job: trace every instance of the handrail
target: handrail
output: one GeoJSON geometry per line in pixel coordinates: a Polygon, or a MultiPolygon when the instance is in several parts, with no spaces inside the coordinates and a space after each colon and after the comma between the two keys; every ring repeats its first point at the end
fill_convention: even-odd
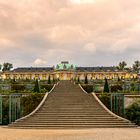
{"type": "MultiPolygon", "coordinates": [[[[117,118],[127,122],[130,123],[132,122],[124,118],[117,115],[109,110],[100,100],[96,95],[97,94],[93,93],[92,94],[96,100],[101,106],[102,107],[111,115],[117,118]]],[[[80,87],[84,93],[88,94],[82,87],[79,83],[79,85],[80,87]]]]}
{"type": "MultiPolygon", "coordinates": [[[[56,86],[56,83],[51,90],[47,93],[45,95],[43,99],[40,103],[36,108],[37,109],[35,109],[29,114],[23,117],[21,117],[21,118],[16,120],[15,122],[25,119],[31,116],[37,112],[44,103],[47,98],[48,95],[53,91],[56,86]]],[[[13,121],[12,123],[14,123],[13,121]]]]}

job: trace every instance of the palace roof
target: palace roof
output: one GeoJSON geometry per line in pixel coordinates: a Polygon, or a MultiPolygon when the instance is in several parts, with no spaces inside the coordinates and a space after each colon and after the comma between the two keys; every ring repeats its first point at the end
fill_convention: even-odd
{"type": "Polygon", "coordinates": [[[102,71],[105,72],[109,72],[107,71],[114,72],[118,70],[114,67],[77,67],[76,70],[79,71],[87,71],[92,72],[93,71],[98,72],[102,71]]]}
{"type": "Polygon", "coordinates": [[[17,68],[12,71],[13,72],[46,72],[54,70],[53,69],[53,67],[19,67],[21,68],[17,68]]]}
{"type": "MultiPolygon", "coordinates": [[[[89,72],[93,72],[91,71],[96,72],[103,72],[101,71],[106,72],[113,72],[117,71],[115,67],[76,67],[75,70],[76,71],[86,72],[84,71],[89,72]]],[[[55,69],[52,67],[20,67],[15,69],[11,72],[47,72],[52,71],[55,69]]],[[[63,65],[59,65],[59,68],[54,70],[68,70],[66,71],[72,70],[71,67],[72,67],[71,65],[67,65],[65,69],[63,69],[63,65]]],[[[74,68],[73,69],[74,71],[74,68]]]]}

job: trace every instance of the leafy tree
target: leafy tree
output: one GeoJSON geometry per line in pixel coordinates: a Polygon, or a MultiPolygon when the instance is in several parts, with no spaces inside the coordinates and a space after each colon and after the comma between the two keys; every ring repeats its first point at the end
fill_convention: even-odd
{"type": "Polygon", "coordinates": [[[35,82],[34,92],[40,93],[40,88],[38,79],[36,79],[35,82]]]}
{"type": "Polygon", "coordinates": [[[123,61],[121,62],[120,62],[118,66],[116,68],[119,70],[124,70],[127,65],[128,64],[124,61],[123,61]]]}
{"type": "Polygon", "coordinates": [[[86,74],[85,79],[85,84],[88,84],[88,78],[86,74]]]}
{"type": "Polygon", "coordinates": [[[3,72],[6,71],[10,71],[13,67],[13,65],[12,64],[7,62],[8,63],[4,63],[3,66],[2,70],[3,72]]]}
{"type": "Polygon", "coordinates": [[[2,65],[0,63],[0,71],[2,69],[2,65]]]}
{"type": "Polygon", "coordinates": [[[109,93],[109,87],[108,83],[107,78],[105,78],[105,82],[104,89],[104,93],[109,93]]]}
{"type": "Polygon", "coordinates": [[[134,62],[133,66],[133,70],[138,73],[140,68],[140,60],[139,62],[138,60],[134,62]]]}

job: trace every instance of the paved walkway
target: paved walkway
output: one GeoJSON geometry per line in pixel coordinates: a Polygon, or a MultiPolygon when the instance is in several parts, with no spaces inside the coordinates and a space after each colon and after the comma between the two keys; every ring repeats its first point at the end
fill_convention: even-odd
{"type": "Polygon", "coordinates": [[[90,129],[72,130],[32,130],[18,129],[14,129],[0,128],[0,140],[139,140],[140,138],[140,128],[132,128],[120,129],[112,128],[114,129],[109,128],[105,129],[90,129]]]}

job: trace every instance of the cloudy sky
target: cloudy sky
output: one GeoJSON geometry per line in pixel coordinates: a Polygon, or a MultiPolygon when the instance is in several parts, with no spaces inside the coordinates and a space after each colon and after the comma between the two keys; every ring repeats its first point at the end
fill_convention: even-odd
{"type": "Polygon", "coordinates": [[[63,60],[67,60],[74,64],[81,66],[106,66],[117,65],[119,61],[125,60],[128,64],[128,65],[132,65],[134,60],[140,60],[140,0],[0,0],[0,63],[6,62],[10,62],[14,64],[14,67],[29,66],[51,66],[56,64],[63,60]]]}

